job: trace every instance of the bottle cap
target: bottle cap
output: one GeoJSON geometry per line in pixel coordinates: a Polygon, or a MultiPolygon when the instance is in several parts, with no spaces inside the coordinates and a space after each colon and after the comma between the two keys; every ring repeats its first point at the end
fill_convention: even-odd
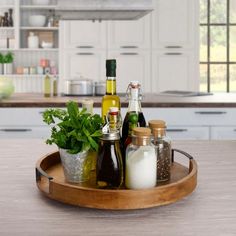
{"type": "Polygon", "coordinates": [[[150,120],[149,122],[149,126],[151,129],[158,128],[165,128],[166,126],[166,122],[162,120],[150,120]]]}
{"type": "Polygon", "coordinates": [[[106,76],[109,77],[116,77],[116,60],[114,59],[108,59],[110,60],[106,60],[106,76]]]}
{"type": "Polygon", "coordinates": [[[130,84],[131,88],[139,88],[140,86],[140,85],[139,81],[130,81],[130,84]]]}
{"type": "Polygon", "coordinates": [[[151,134],[151,129],[149,128],[139,127],[137,127],[133,129],[133,135],[140,137],[143,136],[150,136],[151,134]]]}
{"type": "Polygon", "coordinates": [[[159,136],[163,136],[165,133],[166,124],[165,121],[161,120],[150,120],[149,122],[149,126],[152,130],[152,132],[155,137],[159,136]]]}

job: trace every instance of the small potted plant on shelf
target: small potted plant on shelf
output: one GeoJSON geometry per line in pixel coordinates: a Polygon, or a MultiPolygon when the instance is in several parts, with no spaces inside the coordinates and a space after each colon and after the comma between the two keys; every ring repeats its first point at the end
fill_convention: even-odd
{"type": "Polygon", "coordinates": [[[102,134],[101,130],[102,126],[102,121],[101,117],[97,114],[92,115],[85,110],[87,109],[79,109],[77,103],[73,101],[67,103],[67,110],[59,109],[47,109],[43,114],[43,121],[47,124],[51,126],[51,137],[45,141],[48,144],[56,144],[58,147],[66,181],[70,182],[75,183],[83,182],[88,180],[90,176],[90,172],[93,165],[94,160],[92,159],[94,156],[89,154],[90,152],[97,151],[98,147],[99,138],[102,134]]]}
{"type": "Polygon", "coordinates": [[[4,74],[13,74],[13,68],[14,54],[12,52],[8,52],[4,57],[3,61],[4,63],[4,74]]]}
{"type": "Polygon", "coordinates": [[[2,53],[0,53],[0,74],[3,74],[3,69],[4,57],[2,53]]]}

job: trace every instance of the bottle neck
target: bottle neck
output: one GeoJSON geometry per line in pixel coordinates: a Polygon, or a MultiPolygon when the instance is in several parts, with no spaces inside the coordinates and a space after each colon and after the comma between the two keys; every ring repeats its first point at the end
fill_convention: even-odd
{"type": "Polygon", "coordinates": [[[145,146],[150,145],[150,136],[134,136],[133,134],[132,139],[132,143],[137,146],[145,146]]]}
{"type": "Polygon", "coordinates": [[[155,139],[159,139],[165,137],[166,135],[166,129],[164,128],[154,128],[153,131],[153,135],[155,139]]]}
{"type": "Polygon", "coordinates": [[[130,91],[129,100],[128,111],[132,111],[141,112],[141,103],[139,93],[139,89],[137,88],[132,88],[130,91]]]}
{"type": "Polygon", "coordinates": [[[116,77],[107,77],[106,84],[106,95],[116,95],[116,77]]]}

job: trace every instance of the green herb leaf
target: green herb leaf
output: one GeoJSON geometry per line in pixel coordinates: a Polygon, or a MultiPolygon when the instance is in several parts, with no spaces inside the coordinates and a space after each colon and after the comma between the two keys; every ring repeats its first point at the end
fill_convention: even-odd
{"type": "Polygon", "coordinates": [[[98,146],[99,138],[102,134],[101,130],[102,126],[102,119],[98,114],[92,115],[87,113],[86,109],[79,109],[77,103],[73,101],[67,102],[67,109],[47,109],[43,114],[43,121],[48,125],[52,126],[51,131],[51,137],[45,141],[48,144],[55,144],[59,147],[64,149],[68,149],[68,153],[76,153],[87,150],[97,150],[98,146]]]}

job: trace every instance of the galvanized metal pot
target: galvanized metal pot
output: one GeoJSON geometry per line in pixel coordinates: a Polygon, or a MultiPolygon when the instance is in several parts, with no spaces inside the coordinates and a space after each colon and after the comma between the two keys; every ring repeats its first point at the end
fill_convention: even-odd
{"type": "Polygon", "coordinates": [[[67,182],[76,183],[84,182],[89,180],[92,166],[92,160],[90,156],[89,154],[88,156],[88,151],[80,152],[76,154],[71,154],[65,149],[63,149],[59,148],[59,151],[62,164],[64,172],[65,178],[67,182]]]}

